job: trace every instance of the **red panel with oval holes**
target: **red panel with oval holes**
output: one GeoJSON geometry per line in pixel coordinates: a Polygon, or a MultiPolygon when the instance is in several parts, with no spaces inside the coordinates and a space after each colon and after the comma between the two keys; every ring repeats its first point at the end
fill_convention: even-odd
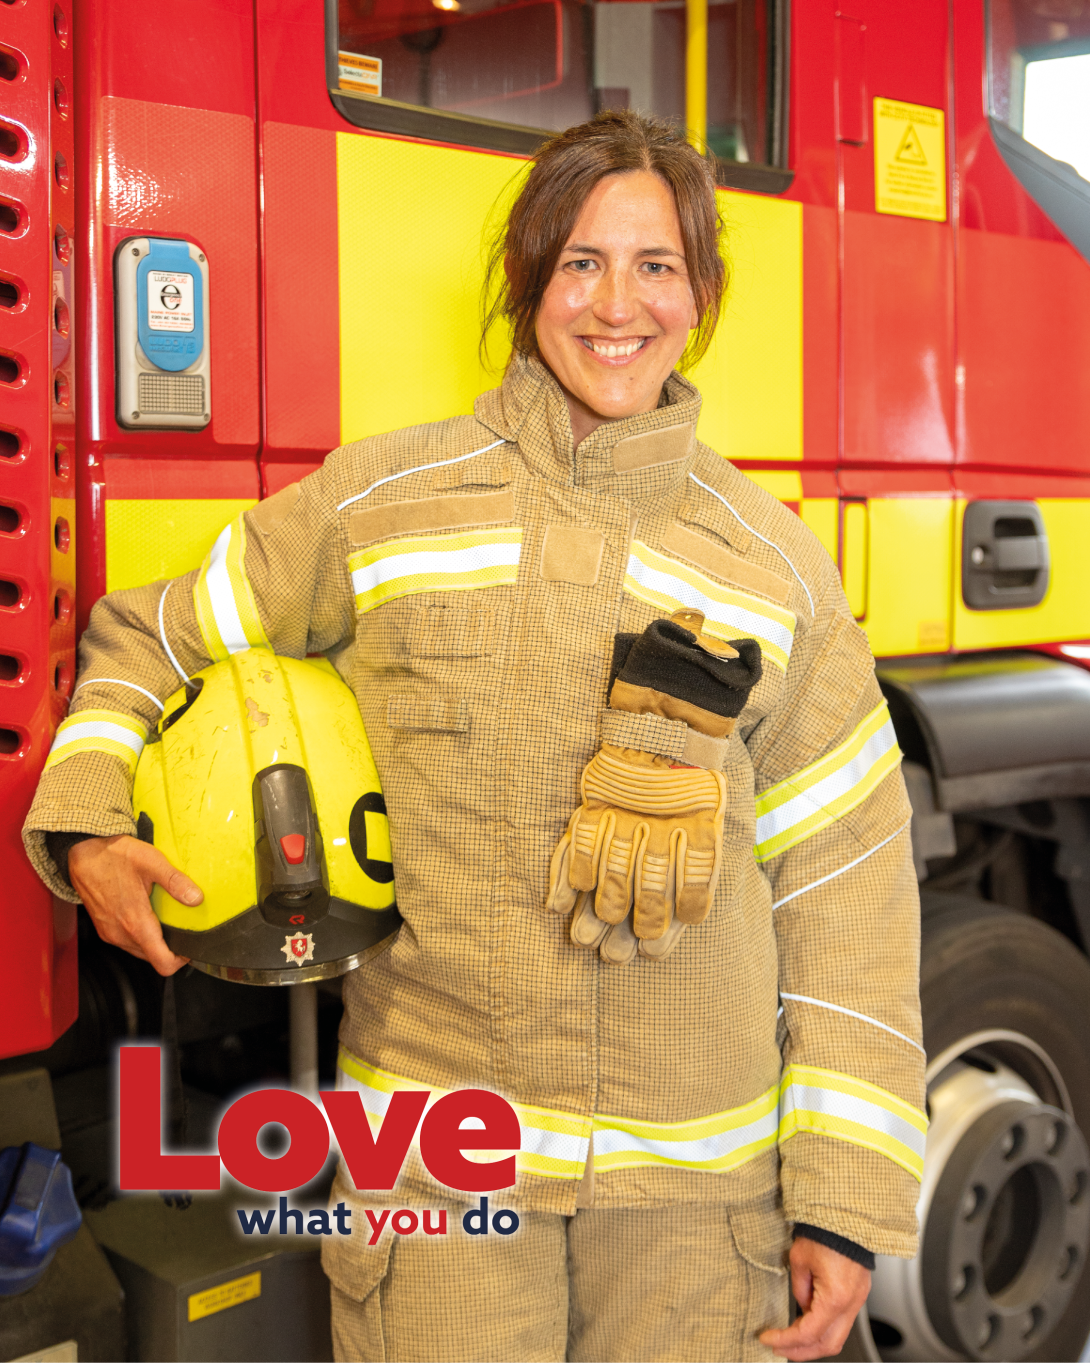
{"type": "Polygon", "coordinates": [[[74,1021],[77,1010],[75,907],[52,899],[23,853],[20,831],[56,726],[65,713],[74,678],[74,418],[76,399],[73,336],[74,143],[72,125],[73,67],[70,1],[17,0],[5,6],[0,65],[3,116],[0,120],[0,810],[0,863],[4,869],[4,892],[0,900],[0,928],[9,964],[0,998],[0,1056],[46,1048],[74,1021]]]}

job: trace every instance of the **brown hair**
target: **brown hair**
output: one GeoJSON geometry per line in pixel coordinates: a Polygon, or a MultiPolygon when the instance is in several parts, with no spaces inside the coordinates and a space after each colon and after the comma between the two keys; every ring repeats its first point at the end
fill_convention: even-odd
{"type": "Polygon", "coordinates": [[[710,166],[671,124],[627,110],[604,111],[591,120],[562,132],[543,145],[506,221],[492,243],[486,271],[482,346],[492,326],[502,318],[510,322],[514,351],[537,355],[535,324],[543,295],[585,200],[600,180],[610,175],[638,171],[655,173],[671,188],[677,208],[689,276],[700,320],[678,367],[689,368],[708,350],[719,317],[727,283],[727,270],[720,250],[723,227],[710,166]]]}

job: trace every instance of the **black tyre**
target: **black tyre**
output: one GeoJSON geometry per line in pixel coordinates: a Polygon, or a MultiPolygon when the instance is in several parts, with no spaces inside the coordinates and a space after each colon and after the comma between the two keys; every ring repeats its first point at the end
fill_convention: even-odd
{"type": "Polygon", "coordinates": [[[1090,1327],[1090,1158],[1085,1137],[1090,1131],[1090,963],[1067,938],[1039,921],[975,899],[923,894],[921,993],[933,1126],[920,1205],[924,1231],[920,1256],[911,1265],[882,1260],[870,1304],[876,1343],[886,1359],[944,1358],[1078,1360],[1090,1327]],[[944,1147],[940,1130],[951,1133],[944,1147]]]}

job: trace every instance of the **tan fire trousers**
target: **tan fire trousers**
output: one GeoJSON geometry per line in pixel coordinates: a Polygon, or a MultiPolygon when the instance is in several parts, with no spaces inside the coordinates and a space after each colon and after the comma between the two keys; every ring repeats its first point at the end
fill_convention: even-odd
{"type": "Polygon", "coordinates": [[[514,1234],[467,1235],[461,1226],[465,1207],[447,1207],[447,1236],[397,1235],[387,1225],[374,1249],[354,1232],[351,1253],[325,1255],[332,1283],[332,1325],[335,1359],[384,1363],[466,1363],[479,1360],[649,1363],[653,1360],[761,1360],[779,1357],[757,1341],[759,1331],[788,1323],[787,1230],[779,1209],[737,1209],[701,1204],[642,1209],[586,1209],[572,1217],[525,1211],[514,1234]]]}

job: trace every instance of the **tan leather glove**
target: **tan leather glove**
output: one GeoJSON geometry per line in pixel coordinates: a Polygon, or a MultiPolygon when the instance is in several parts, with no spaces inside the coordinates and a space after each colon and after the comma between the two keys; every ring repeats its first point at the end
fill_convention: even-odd
{"type": "Polygon", "coordinates": [[[720,871],[727,785],[720,771],[727,741],[750,690],[760,676],[760,649],[748,639],[729,646],[702,633],[703,617],[696,612],[680,612],[670,621],[657,621],[641,636],[618,636],[618,646],[629,640],[610,690],[611,710],[684,721],[689,731],[680,760],[606,742],[584,770],[580,783],[581,802],[552,858],[547,909],[564,914],[575,911],[570,932],[576,946],[599,949],[603,959],[622,965],[639,953],[657,960],[673,949],[686,925],[700,924],[710,912],[720,871]]]}

